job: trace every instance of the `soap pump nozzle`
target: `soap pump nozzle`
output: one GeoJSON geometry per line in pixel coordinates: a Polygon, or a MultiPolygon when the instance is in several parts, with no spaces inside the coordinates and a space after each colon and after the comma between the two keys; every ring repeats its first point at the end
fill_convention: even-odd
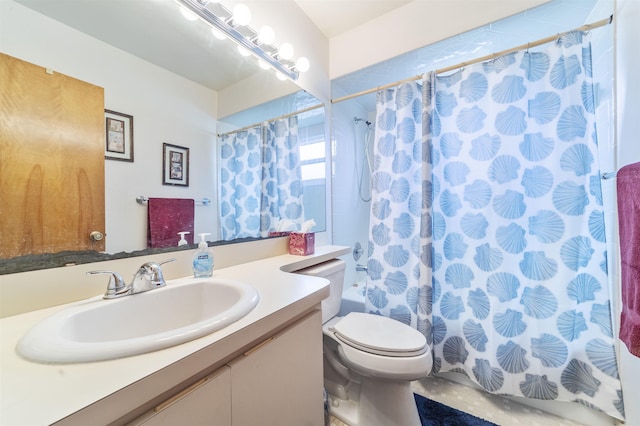
{"type": "Polygon", "coordinates": [[[200,241],[198,244],[198,248],[208,248],[208,244],[206,240],[205,239],[206,236],[210,235],[210,233],[201,233],[197,235],[201,236],[200,237],[200,241]]]}
{"type": "Polygon", "coordinates": [[[178,246],[188,245],[188,243],[185,237],[186,234],[190,234],[190,232],[185,231],[183,232],[178,232],[178,235],[180,235],[180,239],[178,243],[178,246]]]}

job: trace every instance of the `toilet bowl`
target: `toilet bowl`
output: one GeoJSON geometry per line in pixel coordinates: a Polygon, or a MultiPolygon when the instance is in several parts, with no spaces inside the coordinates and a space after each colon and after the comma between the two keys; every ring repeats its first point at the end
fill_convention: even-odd
{"type": "Polygon", "coordinates": [[[344,278],[345,262],[341,260],[334,260],[297,272],[326,278],[330,280],[330,297],[322,303],[325,389],[329,395],[329,408],[332,415],[352,426],[421,425],[409,382],[428,376],[432,366],[432,354],[424,336],[416,329],[390,318],[359,312],[348,313],[343,317],[336,316],[339,311],[344,278]]]}

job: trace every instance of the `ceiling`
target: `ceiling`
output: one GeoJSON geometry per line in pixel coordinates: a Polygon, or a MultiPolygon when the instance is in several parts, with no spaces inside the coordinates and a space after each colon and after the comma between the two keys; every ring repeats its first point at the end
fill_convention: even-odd
{"type": "MultiPolygon", "coordinates": [[[[113,0],[15,0],[15,1],[93,37],[214,90],[219,91],[251,76],[261,72],[255,60],[239,56],[232,42],[216,40],[205,24],[194,25],[177,13],[177,6],[174,0],[117,1],[113,0]]],[[[270,0],[276,8],[278,2],[295,2],[310,18],[328,39],[408,3],[413,0],[270,0]]],[[[230,0],[221,2],[229,7],[238,1],[230,0]]]]}

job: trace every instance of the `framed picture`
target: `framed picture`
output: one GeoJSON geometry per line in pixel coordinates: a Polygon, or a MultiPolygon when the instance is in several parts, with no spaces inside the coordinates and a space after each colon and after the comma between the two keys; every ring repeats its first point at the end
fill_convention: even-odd
{"type": "Polygon", "coordinates": [[[134,162],[133,127],[133,116],[109,110],[105,110],[105,159],[134,162]]]}
{"type": "Polygon", "coordinates": [[[163,143],[163,185],[184,186],[189,186],[189,148],[163,143]]]}

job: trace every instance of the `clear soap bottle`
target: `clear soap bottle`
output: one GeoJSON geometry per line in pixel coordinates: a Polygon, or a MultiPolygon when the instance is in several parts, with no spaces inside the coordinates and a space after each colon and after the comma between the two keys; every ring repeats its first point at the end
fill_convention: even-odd
{"type": "Polygon", "coordinates": [[[198,248],[193,258],[193,269],[194,277],[201,278],[211,277],[213,273],[214,263],[214,259],[213,252],[209,248],[205,238],[210,233],[201,233],[199,235],[201,240],[198,245],[198,248]]]}

